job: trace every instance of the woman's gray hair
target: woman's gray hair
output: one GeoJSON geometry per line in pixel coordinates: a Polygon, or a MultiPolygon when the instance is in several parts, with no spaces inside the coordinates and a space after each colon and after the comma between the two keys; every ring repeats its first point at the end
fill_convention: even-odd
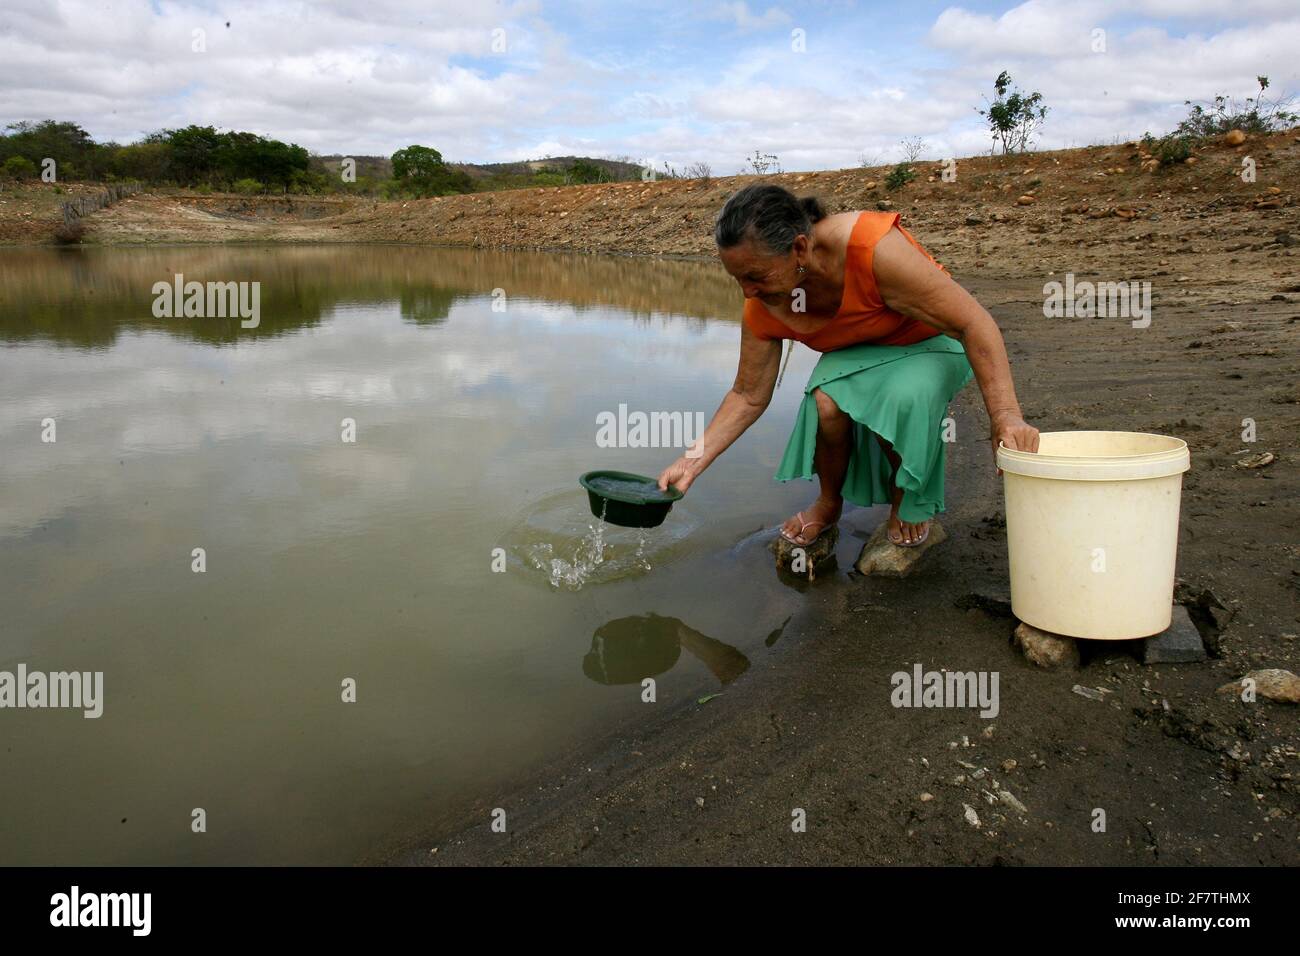
{"type": "Polygon", "coordinates": [[[788,190],[775,184],[755,183],[741,189],[729,198],[715,220],[715,242],[719,248],[731,248],[750,240],[771,255],[785,255],[791,250],[795,238],[801,234],[810,235],[814,223],[826,217],[826,210],[815,196],[797,198],[788,190]]]}

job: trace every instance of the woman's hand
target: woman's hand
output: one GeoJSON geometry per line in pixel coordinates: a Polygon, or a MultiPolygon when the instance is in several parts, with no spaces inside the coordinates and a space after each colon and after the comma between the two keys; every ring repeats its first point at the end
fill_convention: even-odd
{"type": "MultiPolygon", "coordinates": [[[[991,440],[995,463],[997,459],[997,451],[1000,441],[1007,449],[1037,452],[1039,447],[1039,431],[1026,423],[1018,412],[1007,412],[995,416],[992,421],[991,440]]],[[[1001,475],[1002,471],[999,467],[996,474],[1001,475]]]]}
{"type": "Polygon", "coordinates": [[[698,474],[699,458],[688,458],[683,455],[662,471],[658,478],[658,487],[662,490],[666,490],[667,486],[671,485],[684,494],[689,488],[694,479],[698,474]]]}

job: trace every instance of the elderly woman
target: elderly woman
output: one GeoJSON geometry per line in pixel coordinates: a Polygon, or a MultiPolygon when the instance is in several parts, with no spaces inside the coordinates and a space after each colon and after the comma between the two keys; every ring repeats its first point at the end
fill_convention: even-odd
{"type": "Polygon", "coordinates": [[[753,184],[732,195],[716,219],[715,238],[724,267],[740,283],[745,299],[737,377],[696,446],[664,470],[657,481],[685,492],[699,475],[765,411],[775,390],[784,339],[793,339],[823,353],[805,389],[804,399],[776,479],[819,476],[820,494],[811,505],[785,522],[781,533],[794,544],[805,547],[839,520],[845,499],[862,506],[891,503],[887,536],[898,546],[916,546],[926,541],[932,516],[943,509],[944,444],[941,433],[947,402],[975,375],[991,421],[991,445],[1037,452],[1039,432],[1024,421],[1016,396],[1004,343],[995,321],[899,223],[898,213],[862,211],[828,215],[815,197],[799,199],[779,185],[753,184]]]}

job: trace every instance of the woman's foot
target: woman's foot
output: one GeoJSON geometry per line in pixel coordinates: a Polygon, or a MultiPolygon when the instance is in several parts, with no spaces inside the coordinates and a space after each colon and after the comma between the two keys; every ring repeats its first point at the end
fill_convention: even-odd
{"type": "Polygon", "coordinates": [[[897,545],[907,547],[914,547],[924,542],[928,536],[930,524],[929,520],[917,523],[904,522],[899,519],[898,513],[903,493],[901,489],[895,488],[892,506],[888,521],[887,534],[890,541],[897,545]]]}
{"type": "Polygon", "coordinates": [[[801,547],[809,545],[827,528],[838,522],[842,511],[842,499],[830,500],[820,497],[811,506],[785,522],[781,530],[782,536],[796,545],[801,547]]]}

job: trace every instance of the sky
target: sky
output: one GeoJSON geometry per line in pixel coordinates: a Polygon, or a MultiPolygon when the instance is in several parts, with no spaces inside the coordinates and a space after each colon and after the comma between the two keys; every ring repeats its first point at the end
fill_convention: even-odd
{"type": "Polygon", "coordinates": [[[784,171],[840,168],[899,160],[905,136],[924,140],[923,158],[963,157],[989,151],[991,143],[982,108],[1000,71],[1008,70],[1020,90],[1041,92],[1049,111],[1035,148],[1068,148],[1168,132],[1188,113],[1183,101],[1208,102],[1216,95],[1254,96],[1258,74],[1270,77],[1269,96],[1300,94],[1300,0],[1032,0],[1022,3],[845,2],[840,0],[621,3],[590,0],[338,0],[334,3],[275,0],[1,0],[0,5],[0,124],[49,118],[77,122],[100,141],[131,142],[154,130],[196,124],[253,131],[325,154],[384,155],[414,143],[435,147],[449,161],[484,163],[573,155],[621,158],[679,170],[703,161],[715,176],[739,173],[755,152],[776,156],[784,171]]]}

